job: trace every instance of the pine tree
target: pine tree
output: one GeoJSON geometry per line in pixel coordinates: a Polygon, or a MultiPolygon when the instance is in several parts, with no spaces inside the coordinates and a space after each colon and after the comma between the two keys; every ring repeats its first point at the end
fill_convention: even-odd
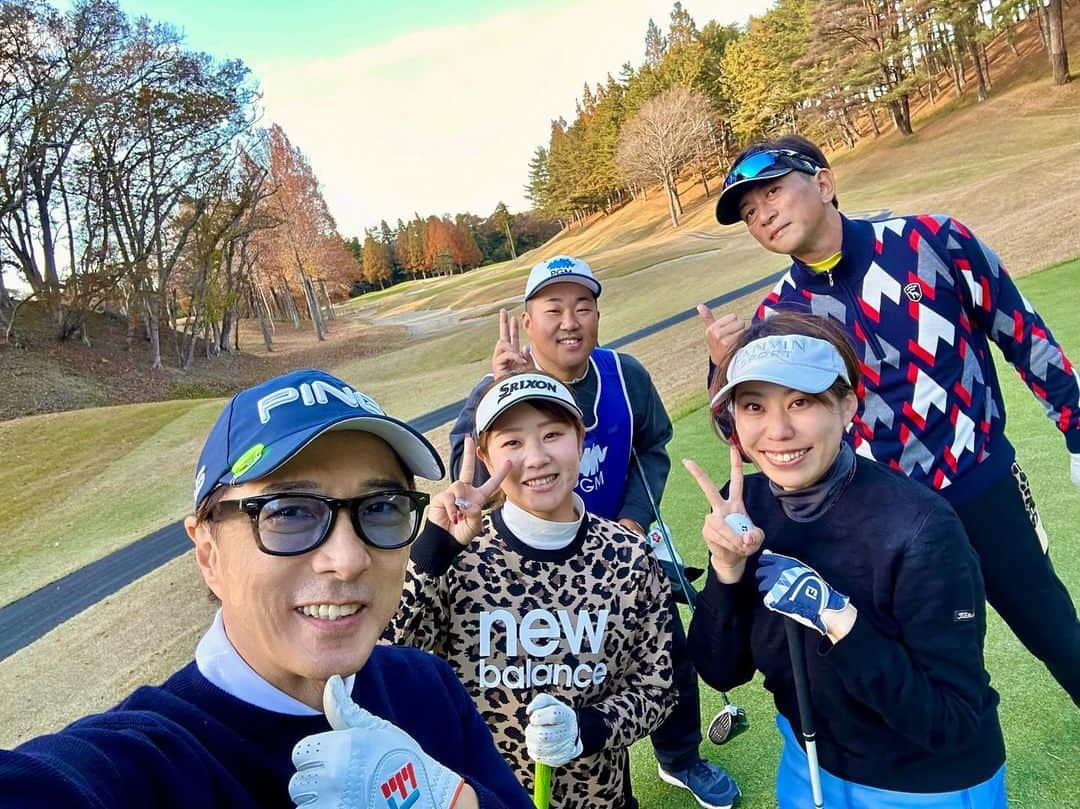
{"type": "Polygon", "coordinates": [[[651,17],[648,22],[645,39],[645,52],[646,64],[654,66],[658,66],[662,63],[667,50],[667,44],[663,35],[651,17]]]}
{"type": "Polygon", "coordinates": [[[580,112],[582,116],[590,116],[595,112],[596,100],[587,81],[583,88],[583,92],[579,106],[580,112]]]}
{"type": "Polygon", "coordinates": [[[377,285],[382,289],[390,279],[391,271],[387,247],[376,238],[373,232],[369,230],[366,234],[362,252],[363,258],[363,276],[365,281],[372,286],[377,285]]]}
{"type": "Polygon", "coordinates": [[[457,214],[454,220],[455,251],[459,266],[465,269],[479,266],[483,259],[483,254],[477,242],[474,230],[474,221],[476,217],[469,214],[457,214]]]}
{"type": "Polygon", "coordinates": [[[525,189],[525,194],[532,203],[535,210],[545,213],[551,213],[550,201],[550,178],[548,166],[548,150],[542,146],[537,147],[529,164],[529,182],[525,189]]]}
{"type": "Polygon", "coordinates": [[[807,42],[813,44],[815,52],[822,54],[841,69],[839,85],[856,91],[870,92],[885,103],[899,132],[904,135],[912,135],[909,95],[915,86],[915,75],[910,68],[914,27],[899,23],[908,13],[908,4],[903,0],[821,0],[811,6],[812,33],[807,42]]]}
{"type": "Polygon", "coordinates": [[[781,132],[799,131],[798,111],[803,99],[814,91],[807,84],[804,70],[795,65],[808,47],[809,32],[808,0],[779,0],[776,5],[760,18],[752,18],[745,35],[727,44],[721,62],[720,71],[723,85],[732,103],[729,120],[737,136],[744,141],[781,132]]]}
{"type": "Polygon", "coordinates": [[[419,213],[415,213],[407,229],[407,249],[408,261],[406,265],[409,272],[416,276],[425,272],[430,266],[427,259],[427,223],[420,217],[419,213]]]}
{"type": "Polygon", "coordinates": [[[507,206],[500,200],[492,216],[493,221],[496,226],[501,232],[505,233],[507,245],[512,259],[516,259],[517,255],[512,230],[513,217],[509,212],[507,206]]]}
{"type": "Polygon", "coordinates": [[[683,8],[682,3],[677,0],[673,6],[670,18],[671,19],[668,37],[668,49],[691,44],[698,37],[698,31],[695,23],[688,11],[683,8]]]}
{"type": "Polygon", "coordinates": [[[392,250],[392,256],[394,265],[399,273],[404,274],[409,273],[408,262],[408,227],[400,217],[396,223],[395,235],[392,250]]]}

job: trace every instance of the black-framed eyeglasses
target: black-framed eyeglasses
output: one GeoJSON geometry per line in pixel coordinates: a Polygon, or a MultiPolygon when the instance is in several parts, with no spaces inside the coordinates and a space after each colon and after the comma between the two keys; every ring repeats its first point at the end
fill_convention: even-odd
{"type": "Polygon", "coordinates": [[[367,546],[383,550],[397,549],[412,543],[418,535],[423,513],[431,498],[426,493],[404,490],[385,490],[345,499],[306,493],[269,494],[218,502],[210,511],[210,519],[219,520],[226,514],[238,511],[245,513],[251,519],[258,547],[267,554],[281,556],[299,555],[317,548],[331,533],[340,509],[347,508],[354,531],[367,546]]]}
{"type": "Polygon", "coordinates": [[[785,149],[771,149],[753,153],[746,157],[733,167],[724,180],[723,188],[725,189],[737,182],[755,179],[767,171],[780,167],[811,174],[815,174],[822,167],[809,157],[793,150],[785,149]]]}

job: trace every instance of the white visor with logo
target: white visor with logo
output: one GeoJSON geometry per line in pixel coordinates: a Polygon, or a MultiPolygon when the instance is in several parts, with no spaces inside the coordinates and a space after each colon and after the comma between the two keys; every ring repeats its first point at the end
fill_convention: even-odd
{"type": "Polygon", "coordinates": [[[582,412],[569,388],[562,382],[546,374],[522,373],[508,376],[488,390],[481,399],[476,410],[475,429],[478,434],[490,428],[500,415],[518,403],[534,400],[546,400],[561,405],[580,421],[583,417],[582,412]]]}
{"type": "Polygon", "coordinates": [[[838,378],[850,383],[844,361],[835,346],[826,340],[798,334],[766,336],[753,341],[737,351],[728,366],[726,383],[713,398],[711,404],[714,408],[725,399],[738,384],[749,381],[770,382],[790,389],[812,394],[822,393],[832,386],[838,378]]]}

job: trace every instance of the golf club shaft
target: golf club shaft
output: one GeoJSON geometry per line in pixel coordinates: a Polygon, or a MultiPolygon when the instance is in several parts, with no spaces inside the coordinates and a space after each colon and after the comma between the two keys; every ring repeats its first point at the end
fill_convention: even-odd
{"type": "Polygon", "coordinates": [[[689,597],[690,589],[681,566],[677,564],[674,546],[666,527],[660,516],[658,506],[649,484],[642,465],[636,451],[632,450],[633,456],[637,471],[642,482],[660,533],[666,546],[681,587],[686,595],[689,609],[692,614],[694,607],[689,597]]]}
{"type": "MultiPolygon", "coordinates": [[[[690,588],[681,565],[678,564],[673,542],[667,530],[666,525],[661,518],[656,500],[653,494],[636,450],[632,449],[631,453],[639,476],[642,482],[654,516],[658,529],[665,544],[683,592],[686,596],[687,603],[691,616],[695,608],[690,595],[690,588]]],[[[720,691],[721,696],[725,705],[732,705],[725,691],[720,691]]]]}
{"type": "Polygon", "coordinates": [[[535,764],[534,777],[533,801],[536,809],[548,809],[550,801],[552,774],[552,769],[549,765],[538,762],[535,764]]]}
{"type": "Polygon", "coordinates": [[[785,618],[784,623],[787,642],[792,668],[801,727],[805,743],[812,793],[815,809],[824,809],[820,778],[820,771],[816,749],[816,740],[806,667],[802,629],[794,620],[785,618]]]}

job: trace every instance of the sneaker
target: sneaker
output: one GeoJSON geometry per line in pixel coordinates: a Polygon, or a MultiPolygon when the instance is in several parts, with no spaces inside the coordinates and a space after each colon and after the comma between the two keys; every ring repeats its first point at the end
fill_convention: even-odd
{"type": "Polygon", "coordinates": [[[730,809],[741,794],[739,789],[733,780],[724,769],[704,759],[699,759],[686,770],[669,771],[658,765],[659,777],[666,783],[689,790],[700,805],[706,809],[730,809]]]}

